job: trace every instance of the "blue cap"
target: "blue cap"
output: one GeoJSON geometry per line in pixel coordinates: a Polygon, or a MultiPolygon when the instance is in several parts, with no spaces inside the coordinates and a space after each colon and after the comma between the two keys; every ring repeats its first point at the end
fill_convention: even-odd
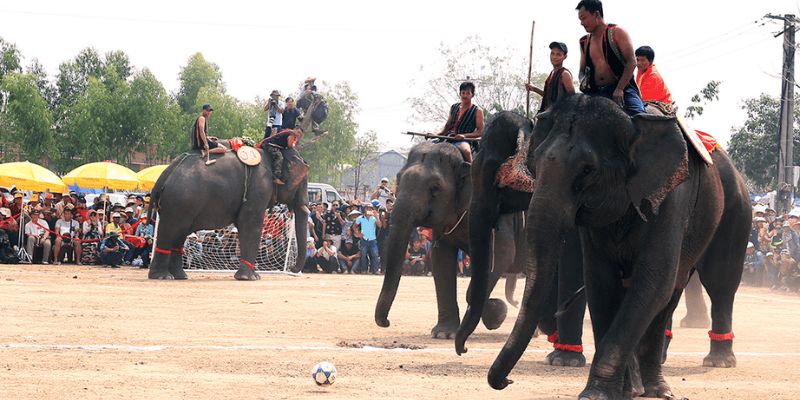
{"type": "Polygon", "coordinates": [[[371,205],[372,203],[373,207],[378,208],[380,206],[380,202],[377,200],[372,200],[371,205]]]}
{"type": "Polygon", "coordinates": [[[203,105],[202,109],[205,110],[213,111],[213,108],[208,104],[204,104],[206,105],[203,105]]]}

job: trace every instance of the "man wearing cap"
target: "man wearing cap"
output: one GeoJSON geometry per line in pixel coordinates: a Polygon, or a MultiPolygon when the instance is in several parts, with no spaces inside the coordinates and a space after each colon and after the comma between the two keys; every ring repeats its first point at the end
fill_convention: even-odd
{"type": "Polygon", "coordinates": [[[307,255],[305,264],[301,272],[308,273],[318,273],[317,260],[317,251],[315,246],[315,242],[313,237],[307,237],[307,245],[306,249],[307,255]]]}
{"type": "Polygon", "coordinates": [[[192,150],[201,150],[201,156],[205,157],[209,153],[224,153],[228,150],[224,144],[225,141],[219,141],[214,137],[209,138],[207,135],[208,129],[208,121],[214,109],[208,104],[202,106],[202,113],[195,122],[192,129],[191,146],[192,150]]]}
{"type": "Polygon", "coordinates": [[[339,211],[339,201],[333,201],[329,210],[323,214],[323,231],[326,237],[330,237],[335,248],[340,249],[341,247],[341,243],[342,229],[345,224],[345,220],[344,219],[339,211]]]}
{"type": "Polygon", "coordinates": [[[342,241],[350,238],[356,241],[356,246],[358,246],[358,239],[354,235],[354,228],[355,220],[363,214],[358,210],[358,207],[350,206],[351,211],[348,212],[347,216],[343,230],[342,237],[342,241]]]}
{"type": "Polygon", "coordinates": [[[43,249],[41,264],[48,264],[48,260],[50,255],[51,243],[48,232],[44,227],[48,226],[47,221],[41,218],[41,213],[35,210],[30,213],[31,221],[26,224],[24,228],[24,232],[27,239],[26,248],[27,254],[33,257],[33,252],[35,247],[42,247],[43,249]]]}
{"type": "Polygon", "coordinates": [[[265,131],[264,138],[267,138],[277,133],[282,131],[282,125],[284,108],[284,104],[280,99],[281,93],[277,90],[273,90],[270,95],[270,100],[269,98],[268,103],[263,110],[268,112],[268,122],[265,131]]]}
{"type": "Polygon", "coordinates": [[[13,201],[9,206],[10,211],[12,216],[16,217],[20,214],[23,208],[24,196],[23,192],[18,191],[14,193],[14,197],[13,201]]]}
{"type": "Polygon", "coordinates": [[[763,283],[765,272],[764,256],[761,252],[757,250],[752,242],[748,242],[742,278],[742,283],[748,285],[760,287],[763,283]]]}
{"type": "Polygon", "coordinates": [[[105,239],[101,242],[100,257],[104,265],[113,268],[119,268],[119,265],[122,261],[124,254],[130,249],[127,245],[119,239],[119,233],[116,231],[111,231],[105,239]]]}
{"type": "Polygon", "coordinates": [[[361,257],[361,253],[358,247],[354,242],[353,237],[345,239],[343,247],[339,249],[337,256],[340,268],[340,272],[344,274],[352,274],[359,270],[359,266],[361,257]]]}
{"type": "Polygon", "coordinates": [[[56,221],[54,230],[57,234],[55,242],[54,254],[57,256],[53,264],[60,265],[65,256],[74,251],[75,259],[76,263],[80,261],[81,255],[81,248],[80,244],[72,239],[79,237],[79,232],[81,232],[81,228],[78,222],[73,219],[73,215],[74,209],[69,207],[71,203],[64,211],[61,218],[56,221]]]}
{"type": "Polygon", "coordinates": [[[121,232],[122,216],[119,212],[113,212],[111,215],[111,221],[105,227],[105,235],[110,235],[112,231],[117,233],[121,232]]]}
{"type": "Polygon", "coordinates": [[[534,92],[542,96],[542,101],[538,113],[544,112],[559,99],[563,96],[569,94],[576,92],[572,82],[572,75],[567,69],[563,67],[563,63],[567,56],[567,47],[564,42],[550,42],[550,59],[553,69],[546,80],[543,90],[529,83],[526,84],[526,89],[534,92]]]}
{"type": "Polygon", "coordinates": [[[580,40],[581,59],[580,64],[581,91],[590,95],[598,95],[611,99],[620,105],[629,115],[646,113],[633,75],[636,64],[635,52],[632,46],[632,41],[626,30],[614,24],[607,24],[604,20],[603,8],[601,0],[581,0],[576,8],[580,22],[588,34],[580,40]]]}
{"type": "Polygon", "coordinates": [[[362,252],[362,266],[367,273],[378,274],[379,266],[379,252],[377,244],[377,228],[381,227],[381,221],[377,216],[374,207],[371,203],[364,203],[365,214],[357,218],[354,223],[354,235],[360,239],[360,248],[362,252]],[[368,260],[372,260],[372,269],[370,272],[370,265],[368,260]]]}
{"type": "Polygon", "coordinates": [[[385,177],[381,179],[381,180],[375,191],[370,195],[370,200],[379,200],[379,207],[385,208],[387,199],[392,199],[390,200],[395,201],[395,197],[393,192],[389,188],[389,179],[385,177]]]}

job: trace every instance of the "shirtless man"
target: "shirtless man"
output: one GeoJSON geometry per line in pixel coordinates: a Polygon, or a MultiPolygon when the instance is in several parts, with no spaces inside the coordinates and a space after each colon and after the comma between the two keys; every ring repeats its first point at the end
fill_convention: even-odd
{"type": "Polygon", "coordinates": [[[622,28],[613,24],[605,24],[601,0],[581,0],[576,8],[581,24],[589,34],[581,38],[581,58],[580,65],[581,91],[588,94],[602,95],[613,100],[622,106],[628,114],[646,113],[640,97],[639,91],[633,78],[633,74],[636,67],[636,59],[631,40],[627,32],[622,28]]]}
{"type": "Polygon", "coordinates": [[[192,129],[191,145],[193,150],[197,149],[201,150],[201,156],[205,157],[209,153],[225,153],[228,148],[222,143],[226,141],[218,141],[216,137],[207,138],[208,124],[208,120],[214,109],[208,104],[207,104],[202,107],[202,115],[198,117],[192,129]]]}

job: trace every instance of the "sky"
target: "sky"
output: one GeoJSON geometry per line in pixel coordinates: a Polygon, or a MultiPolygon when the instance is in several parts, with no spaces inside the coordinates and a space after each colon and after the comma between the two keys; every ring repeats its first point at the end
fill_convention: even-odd
{"type": "MultiPolygon", "coordinates": [[[[514,65],[527,65],[530,50],[531,26],[534,20],[533,72],[549,73],[549,42],[564,41],[570,49],[564,65],[577,76],[580,55],[577,42],[585,34],[574,9],[578,1],[516,1],[466,2],[409,0],[397,2],[353,1],[200,1],[142,0],[135,2],[103,1],[0,0],[0,38],[17,45],[26,67],[36,57],[53,79],[60,64],[72,60],[83,48],[93,47],[101,53],[124,50],[135,69],[148,68],[170,93],[179,87],[178,75],[193,54],[200,51],[207,61],[219,64],[229,94],[249,103],[277,88],[285,96],[293,94],[302,80],[309,76],[332,83],[347,82],[359,97],[358,132],[376,131],[384,149],[410,148],[409,137],[399,132],[440,130],[444,124],[429,125],[414,123],[409,98],[423,94],[421,66],[437,62],[441,42],[453,47],[469,36],[478,36],[483,44],[499,49],[512,48],[519,58],[514,65]]],[[[743,125],[746,115],[742,108],[743,100],[765,93],[777,98],[780,94],[783,36],[774,37],[783,27],[783,21],[762,18],[766,15],[800,14],[799,0],[766,0],[730,3],[678,0],[665,3],[620,0],[604,2],[605,22],[619,24],[629,32],[635,48],[647,44],[655,50],[655,62],[681,110],[711,80],[722,81],[719,100],[706,105],[704,114],[689,122],[692,127],[712,134],[726,147],[733,128],[743,125]]],[[[457,93],[453,93],[451,104],[459,101],[457,93]]]]}

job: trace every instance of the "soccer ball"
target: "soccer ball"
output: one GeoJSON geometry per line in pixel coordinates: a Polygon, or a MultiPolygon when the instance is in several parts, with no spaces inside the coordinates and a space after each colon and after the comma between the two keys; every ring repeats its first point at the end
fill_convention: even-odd
{"type": "Polygon", "coordinates": [[[326,362],[320,362],[313,367],[312,372],[312,377],[318,386],[326,387],[331,386],[335,382],[337,375],[337,371],[334,365],[330,363],[326,362]]]}

